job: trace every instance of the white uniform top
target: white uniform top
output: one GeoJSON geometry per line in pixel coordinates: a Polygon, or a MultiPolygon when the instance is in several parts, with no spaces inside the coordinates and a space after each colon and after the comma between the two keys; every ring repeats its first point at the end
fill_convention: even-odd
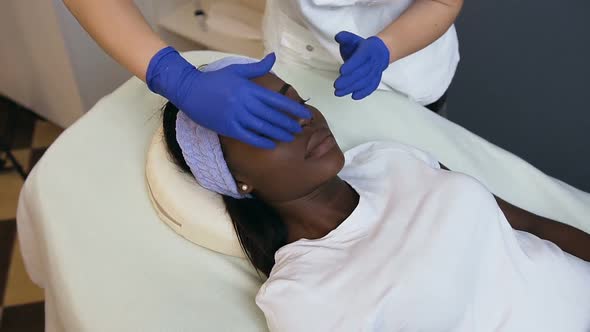
{"type": "Polygon", "coordinates": [[[321,239],[296,241],[281,248],[276,254],[276,265],[257,295],[256,302],[264,313],[271,331],[437,331],[509,331],[590,332],[590,264],[566,253],[550,242],[511,228],[491,193],[476,180],[466,175],[440,170],[436,160],[424,153],[399,144],[382,142],[362,145],[346,153],[346,165],[341,174],[360,194],[359,204],[352,214],[338,227],[321,239]]]}
{"type": "MultiPolygon", "coordinates": [[[[337,72],[343,62],[334,36],[341,31],[346,30],[364,37],[369,37],[378,33],[400,16],[413,0],[267,0],[267,5],[264,26],[264,37],[266,50],[276,52],[279,61],[307,66],[316,69],[337,72]]],[[[393,63],[383,74],[380,89],[389,90],[393,89],[405,94],[420,104],[425,105],[433,102],[440,98],[448,88],[454,75],[459,60],[458,39],[453,25],[443,36],[424,49],[393,63]]]]}

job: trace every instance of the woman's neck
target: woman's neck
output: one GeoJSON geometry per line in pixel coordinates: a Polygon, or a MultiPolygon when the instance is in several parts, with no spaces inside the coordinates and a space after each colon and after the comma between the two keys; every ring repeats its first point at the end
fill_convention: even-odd
{"type": "Polygon", "coordinates": [[[350,185],[338,177],[335,177],[312,192],[300,198],[286,202],[274,203],[272,205],[285,223],[288,229],[288,242],[290,243],[302,238],[311,239],[316,239],[321,238],[340,225],[354,210],[357,206],[359,201],[359,195],[350,185]]]}

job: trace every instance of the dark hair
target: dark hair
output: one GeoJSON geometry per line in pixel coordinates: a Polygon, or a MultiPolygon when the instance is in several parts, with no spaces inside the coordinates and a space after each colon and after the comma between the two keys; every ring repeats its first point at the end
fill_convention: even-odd
{"type": "MultiPolygon", "coordinates": [[[[274,209],[258,198],[254,194],[252,199],[237,199],[227,196],[222,196],[224,203],[229,214],[241,245],[251,263],[259,270],[268,276],[275,262],[274,257],[276,251],[287,242],[287,230],[286,226],[274,209]]],[[[169,101],[163,108],[163,129],[165,141],[172,160],[182,171],[190,173],[190,169],[185,161],[180,147],[176,139],[176,120],[178,109],[169,101]]]]}

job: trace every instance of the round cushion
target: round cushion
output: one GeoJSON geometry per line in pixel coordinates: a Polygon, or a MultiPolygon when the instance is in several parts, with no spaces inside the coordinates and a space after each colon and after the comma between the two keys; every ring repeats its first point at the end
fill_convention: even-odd
{"type": "Polygon", "coordinates": [[[146,173],[148,192],[153,205],[161,219],[180,235],[194,243],[212,250],[228,255],[240,257],[246,257],[238,241],[230,218],[220,195],[207,190],[198,185],[191,173],[185,173],[174,163],[169,155],[163,135],[163,130],[161,126],[155,133],[151,143],[147,157],[146,173]]]}

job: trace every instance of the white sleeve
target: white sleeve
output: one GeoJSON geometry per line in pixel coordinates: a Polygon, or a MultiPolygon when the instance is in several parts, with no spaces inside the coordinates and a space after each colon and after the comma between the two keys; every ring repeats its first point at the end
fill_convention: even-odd
{"type": "Polygon", "coordinates": [[[296,285],[286,280],[279,280],[269,283],[265,283],[261,288],[256,297],[256,302],[258,306],[264,313],[268,327],[271,332],[284,332],[319,331],[317,327],[321,327],[314,314],[308,310],[311,306],[307,303],[302,303],[301,297],[297,295],[298,291],[296,285]]]}

